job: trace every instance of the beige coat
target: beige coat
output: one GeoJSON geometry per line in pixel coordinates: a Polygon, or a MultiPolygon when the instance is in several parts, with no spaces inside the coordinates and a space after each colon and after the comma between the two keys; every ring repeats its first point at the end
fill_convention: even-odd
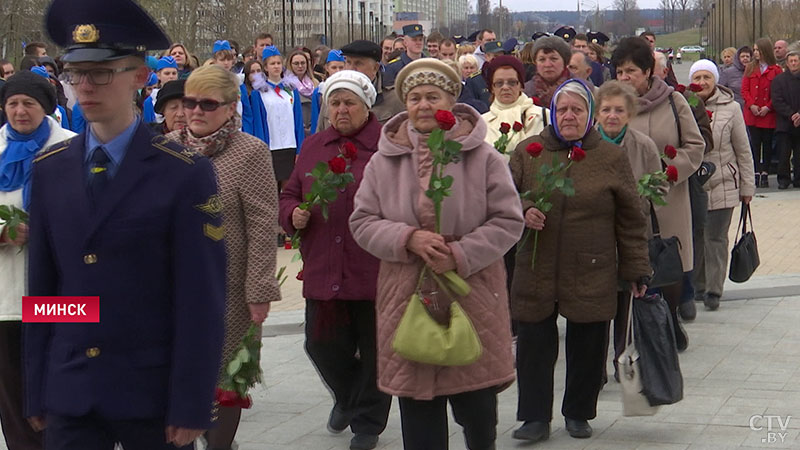
{"type": "MultiPolygon", "coordinates": [[[[660,153],[657,149],[655,143],[646,135],[629,127],[621,144],[629,160],[635,181],[638,181],[645,174],[662,171],[662,165],[660,157],[660,153]]],[[[647,219],[648,235],[652,235],[652,229],[650,219],[650,203],[647,199],[642,199],[642,209],[644,214],[647,219]]],[[[664,186],[664,194],[668,193],[668,186],[664,186]]]]}
{"type": "Polygon", "coordinates": [[[734,98],[733,92],[726,87],[718,86],[713,95],[707,100],[706,105],[707,110],[712,112],[711,122],[715,146],[712,151],[705,155],[705,160],[715,164],[716,170],[704,186],[709,195],[708,210],[714,210],[732,208],[738,205],[740,201],[740,196],[748,196],[752,197],[755,193],[754,174],[754,164],[741,108],[734,98]]]}
{"type": "Polygon", "coordinates": [[[523,124],[523,131],[515,133],[510,131],[511,140],[505,150],[508,155],[516,148],[517,144],[528,137],[538,135],[550,121],[548,109],[533,104],[531,99],[522,93],[515,103],[508,105],[504,105],[495,100],[490,107],[490,110],[482,115],[487,124],[486,142],[493,146],[495,141],[501,137],[500,127],[503,122],[513,126],[514,122],[519,122],[523,124]]]}
{"type": "Polygon", "coordinates": [[[673,145],[677,151],[676,159],[664,159],[665,164],[676,166],[678,173],[678,181],[671,184],[670,189],[665,199],[668,205],[655,208],[663,237],[677,236],[681,242],[680,251],[684,271],[693,270],[692,217],[689,195],[688,179],[699,167],[703,159],[705,144],[691,109],[683,96],[666,85],[662,80],[654,78],[651,90],[643,96],[639,97],[639,114],[631,120],[629,127],[639,131],[650,137],[655,142],[657,150],[662,154],[666,145],[673,145]],[[683,136],[679,138],[674,114],[668,96],[673,98],[677,111],[683,136]]]}
{"type": "Polygon", "coordinates": [[[456,261],[457,271],[472,287],[471,295],[457,299],[475,326],[483,348],[482,356],[474,364],[458,367],[445,367],[412,362],[396,354],[392,348],[393,336],[413,292],[422,266],[421,259],[407,250],[406,245],[412,233],[419,229],[433,230],[434,220],[433,204],[425,194],[431,171],[430,153],[425,142],[427,137],[413,130],[406,113],[401,113],[385,125],[378,146],[378,153],[371,158],[365,170],[350,220],[351,233],[358,244],[381,260],[377,285],[376,310],[379,389],[392,395],[427,400],[437,397],[502,385],[515,379],[505,272],[503,256],[522,235],[523,223],[520,202],[505,160],[494,148],[484,142],[486,126],[478,113],[470,106],[458,104],[452,110],[460,120],[445,136],[462,144],[462,161],[446,166],[445,173],[454,177],[452,194],[442,202],[441,234],[456,238],[448,244],[456,261]]]}
{"type": "MultiPolygon", "coordinates": [[[[522,245],[517,256],[512,288],[512,318],[527,322],[539,322],[550,316],[556,308],[560,314],[574,322],[586,323],[610,320],[616,314],[618,280],[635,281],[651,274],[646,236],[646,223],[628,159],[619,146],[603,140],[593,128],[581,142],[587,155],[584,160],[574,163],[566,173],[573,182],[575,195],[568,197],[558,192],[549,197],[553,207],[546,215],[547,219],[544,229],[539,232],[535,269],[531,267],[533,235],[522,245]]],[[[553,133],[550,125],[540,135],[524,140],[512,154],[510,165],[513,178],[519,192],[525,192],[535,188],[542,164],[552,164],[553,158],[567,164],[569,150],[553,133]],[[533,141],[544,146],[544,154],[534,159],[524,150],[533,141]]],[[[535,205],[529,200],[522,200],[523,211],[535,205]]]]}

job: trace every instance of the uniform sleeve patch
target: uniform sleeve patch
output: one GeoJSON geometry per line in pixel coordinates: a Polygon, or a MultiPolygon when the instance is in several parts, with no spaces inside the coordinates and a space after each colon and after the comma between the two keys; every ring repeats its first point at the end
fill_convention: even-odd
{"type": "Polygon", "coordinates": [[[224,237],[224,226],[216,226],[209,223],[205,223],[203,227],[204,235],[210,239],[214,241],[221,241],[224,237]]]}
{"type": "Polygon", "coordinates": [[[220,216],[222,212],[222,202],[218,194],[214,194],[203,204],[195,205],[195,208],[204,213],[214,218],[216,218],[220,216]]]}

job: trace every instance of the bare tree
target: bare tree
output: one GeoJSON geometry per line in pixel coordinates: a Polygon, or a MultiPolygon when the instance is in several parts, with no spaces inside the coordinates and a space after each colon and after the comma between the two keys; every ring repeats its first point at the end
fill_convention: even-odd
{"type": "Polygon", "coordinates": [[[616,26],[617,34],[624,35],[631,35],[641,23],[641,18],[636,0],[614,0],[613,6],[618,12],[618,14],[616,26]]]}

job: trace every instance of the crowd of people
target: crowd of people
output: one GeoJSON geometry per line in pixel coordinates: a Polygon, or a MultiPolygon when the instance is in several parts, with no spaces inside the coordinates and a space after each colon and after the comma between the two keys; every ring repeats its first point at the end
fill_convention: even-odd
{"type": "Polygon", "coordinates": [[[566,385],[561,411],[570,437],[590,438],[599,393],[605,383],[609,342],[618,357],[624,348],[628,298],[658,292],[668,302],[678,351],[686,350],[690,340],[681,323],[696,318],[696,301],[710,311],[719,309],[728,262],[728,232],[735,207],[751,202],[757,188],[766,187],[776,152],[778,188],[800,187],[800,45],[760,38],[752,45],[722,50],[719,63],[703,58],[694,63],[684,84],[679,83],[665,54],[655,50],[655,34],[621,38],[610,49],[604,33],[579,34],[569,27],[533,35],[529,43],[500,39],[492,29],[448,38],[414,23],[377,43],[359,39],[337,49],[300,47],[280,52],[269,33],[258,34],[248,48],[222,38],[206,51],[171,42],[144,10],[127,0],[113,19],[92,17],[66,0],[54,0],[47,14],[48,33],[64,54],[52,59],[45,44],[29,43],[20,67],[0,59],[0,205],[14,206],[31,216],[13,229],[4,223],[0,237],[0,416],[8,449],[111,449],[116,442],[128,449],[190,448],[201,435],[212,450],[231,449],[244,405],[222,404],[215,394],[251,325],[263,323],[280,294],[275,250],[300,235],[307,354],[335,399],[326,428],[333,433],[352,430],[351,449],[374,449],[387,423],[392,397],[398,397],[405,449],[447,449],[448,402],[471,450],[495,449],[498,394],[516,380],[519,390],[515,438],[533,443],[548,439],[553,418],[554,370],[558,354],[557,317],[566,317],[566,385]],[[393,337],[425,266],[434,274],[457,273],[472,289],[459,301],[484,349],[476,362],[460,367],[408,361],[393,349],[393,337]],[[98,324],[22,324],[21,296],[101,296],[98,324]],[[655,234],[679,238],[682,280],[653,290],[647,241],[655,234]],[[428,139],[437,128],[461,148],[459,162],[447,168],[451,193],[439,206],[428,192],[440,158],[428,139]],[[312,174],[319,163],[340,160],[354,181],[337,190],[324,208],[308,207],[309,194],[321,189],[312,174]],[[538,189],[550,161],[567,165],[573,193],[555,192],[546,207],[526,195],[538,189]],[[636,191],[639,179],[654,173],[667,173],[658,188],[664,204],[654,204],[636,191]],[[440,113],[451,113],[455,123],[443,128],[440,113]]]}

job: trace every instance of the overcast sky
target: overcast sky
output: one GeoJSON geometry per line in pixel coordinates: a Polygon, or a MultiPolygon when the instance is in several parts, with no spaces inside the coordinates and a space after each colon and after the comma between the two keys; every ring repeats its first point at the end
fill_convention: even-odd
{"type": "MultiPolygon", "coordinates": [[[[577,9],[577,0],[503,0],[503,4],[513,11],[529,11],[534,10],[538,11],[557,10],[571,10],[573,11],[577,9]]],[[[599,1],[601,9],[612,6],[614,0],[582,0],[582,9],[594,9],[597,1],[599,1]]],[[[638,5],[640,9],[658,8],[659,4],[659,0],[638,0],[638,5]]],[[[498,0],[490,0],[493,7],[498,4],[498,0]]]]}

